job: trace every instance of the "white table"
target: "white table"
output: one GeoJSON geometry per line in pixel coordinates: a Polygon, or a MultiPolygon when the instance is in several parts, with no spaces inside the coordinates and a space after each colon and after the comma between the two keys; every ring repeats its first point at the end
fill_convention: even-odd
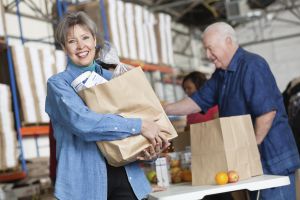
{"type": "Polygon", "coordinates": [[[149,196],[149,200],[194,200],[201,199],[205,196],[208,195],[221,193],[240,190],[246,189],[252,191],[288,185],[291,183],[288,176],[263,175],[261,176],[253,177],[249,179],[237,182],[219,186],[217,185],[193,186],[189,183],[184,183],[171,185],[166,191],[151,193],[149,196]]]}

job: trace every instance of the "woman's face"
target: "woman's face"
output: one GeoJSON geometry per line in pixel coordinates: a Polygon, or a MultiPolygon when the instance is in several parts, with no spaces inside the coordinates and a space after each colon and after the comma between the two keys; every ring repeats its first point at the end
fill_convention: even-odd
{"type": "Polygon", "coordinates": [[[187,80],[183,83],[183,88],[185,92],[188,96],[191,96],[197,89],[194,83],[189,79],[187,80]]]}
{"type": "Polygon", "coordinates": [[[68,29],[67,38],[66,38],[64,50],[73,63],[79,66],[81,66],[85,67],[90,65],[93,61],[95,56],[95,52],[96,40],[93,36],[89,29],[84,26],[78,24],[71,27],[68,29]]]}

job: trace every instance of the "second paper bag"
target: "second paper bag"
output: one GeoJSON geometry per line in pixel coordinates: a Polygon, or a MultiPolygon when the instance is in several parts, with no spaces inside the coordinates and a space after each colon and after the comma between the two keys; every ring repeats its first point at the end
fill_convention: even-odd
{"type": "MultiPolygon", "coordinates": [[[[104,114],[117,114],[124,117],[135,118],[140,118],[154,121],[166,130],[166,136],[169,140],[174,138],[178,135],[175,130],[164,111],[159,100],[153,90],[141,68],[135,68],[103,84],[97,85],[79,92],[79,94],[90,109],[96,112],[104,114]]],[[[144,149],[150,146],[150,144],[146,138],[141,135],[137,135],[120,140],[113,141],[97,142],[97,144],[103,154],[111,165],[116,166],[121,166],[135,160],[138,154],[144,149]]]]}
{"type": "Polygon", "coordinates": [[[253,176],[261,175],[263,173],[258,148],[256,142],[252,123],[249,115],[242,115],[244,116],[225,117],[198,124],[191,125],[191,140],[192,162],[192,185],[201,185],[216,184],[214,179],[217,172],[233,170],[237,171],[241,180],[249,178],[253,176]]]}

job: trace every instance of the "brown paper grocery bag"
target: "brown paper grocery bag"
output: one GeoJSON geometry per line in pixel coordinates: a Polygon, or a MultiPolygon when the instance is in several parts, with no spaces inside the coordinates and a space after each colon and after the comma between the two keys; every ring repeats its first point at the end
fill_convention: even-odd
{"type": "Polygon", "coordinates": [[[256,142],[252,123],[249,115],[245,115],[241,116],[227,117],[217,119],[202,123],[191,125],[191,140],[192,162],[192,185],[199,185],[216,184],[214,179],[217,172],[233,170],[237,171],[241,180],[249,178],[253,176],[261,175],[263,173],[258,148],[256,142]]]}
{"type": "MultiPolygon", "coordinates": [[[[118,114],[124,117],[139,118],[152,120],[162,127],[167,130],[166,135],[168,139],[172,139],[176,137],[177,133],[169,120],[162,107],[159,100],[153,90],[141,68],[139,67],[131,70],[105,83],[80,91],[79,94],[90,109],[96,112],[104,114],[118,114]]],[[[120,140],[114,141],[97,142],[97,144],[103,154],[111,165],[116,166],[121,166],[127,163],[134,161],[139,153],[144,149],[150,146],[148,140],[141,135],[137,135],[120,140]]]]}

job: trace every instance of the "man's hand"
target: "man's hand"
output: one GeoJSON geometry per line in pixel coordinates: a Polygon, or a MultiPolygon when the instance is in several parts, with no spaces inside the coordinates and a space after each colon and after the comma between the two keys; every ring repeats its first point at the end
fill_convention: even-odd
{"type": "Polygon", "coordinates": [[[201,109],[191,98],[187,97],[177,102],[165,105],[163,105],[164,111],[165,109],[166,114],[171,115],[185,115],[200,112],[201,110],[201,109]]]}

